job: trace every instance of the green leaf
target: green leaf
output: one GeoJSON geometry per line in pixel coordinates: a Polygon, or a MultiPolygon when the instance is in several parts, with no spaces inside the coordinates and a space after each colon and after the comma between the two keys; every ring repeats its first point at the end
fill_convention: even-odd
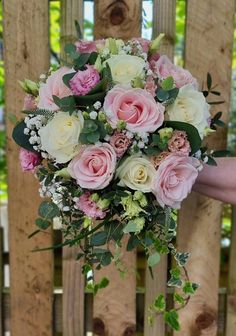
{"type": "Polygon", "coordinates": [[[175,100],[177,97],[179,92],[179,88],[174,88],[168,91],[169,95],[169,100],[175,100]]]}
{"type": "Polygon", "coordinates": [[[123,231],[126,235],[126,233],[135,232],[133,233],[138,232],[141,230],[138,227],[137,229],[137,225],[134,221],[130,220],[127,225],[123,228],[123,231]]]}
{"type": "Polygon", "coordinates": [[[32,145],[29,142],[29,140],[30,136],[24,134],[24,130],[26,127],[26,125],[24,121],[20,121],[14,128],[13,131],[12,136],[15,142],[21,147],[29,151],[34,152],[35,152],[32,145]]]}
{"type": "Polygon", "coordinates": [[[43,219],[50,220],[56,217],[60,216],[60,211],[57,205],[53,203],[48,201],[45,201],[40,204],[38,211],[39,216],[43,218],[43,219]]]}
{"type": "Polygon", "coordinates": [[[156,96],[159,101],[162,102],[167,101],[169,99],[169,95],[168,91],[162,89],[158,89],[160,90],[157,90],[156,96]]]}
{"type": "Polygon", "coordinates": [[[94,104],[97,101],[103,102],[104,98],[106,94],[105,92],[102,92],[94,94],[88,95],[90,94],[83,96],[76,96],[74,97],[78,106],[78,107],[85,108],[86,106],[90,106],[94,104]]]}
{"type": "Polygon", "coordinates": [[[75,59],[79,57],[79,54],[76,50],[76,46],[74,44],[70,43],[71,44],[66,44],[64,49],[66,54],[67,54],[73,59],[75,59]]]}
{"type": "Polygon", "coordinates": [[[131,251],[137,247],[139,244],[140,246],[140,241],[136,235],[131,235],[128,241],[126,249],[128,250],[126,251],[131,251]]]}
{"type": "Polygon", "coordinates": [[[213,157],[231,157],[232,155],[232,153],[228,150],[217,150],[219,151],[214,151],[212,154],[213,157]]]}
{"type": "Polygon", "coordinates": [[[207,164],[213,166],[217,166],[217,162],[212,158],[214,157],[208,156],[208,159],[207,164]]]}
{"type": "Polygon", "coordinates": [[[91,237],[90,244],[93,246],[101,246],[105,244],[107,242],[108,232],[104,231],[101,231],[96,233],[91,237]]]}
{"type": "Polygon", "coordinates": [[[96,62],[98,55],[98,53],[96,52],[92,52],[90,55],[88,62],[90,65],[94,65],[96,62]]]}
{"type": "Polygon", "coordinates": [[[151,267],[155,266],[160,260],[160,254],[157,252],[154,253],[148,257],[147,263],[148,261],[148,266],[151,267]]]}
{"type": "Polygon", "coordinates": [[[179,266],[181,267],[185,266],[190,256],[190,253],[176,253],[175,258],[179,266]]]}
{"type": "Polygon", "coordinates": [[[35,221],[35,223],[40,229],[45,230],[52,224],[47,220],[41,218],[37,218],[35,221]]]}
{"type": "Polygon", "coordinates": [[[185,131],[187,133],[188,141],[190,142],[191,150],[191,154],[193,154],[197,152],[200,148],[202,143],[198,130],[192,125],[187,123],[176,121],[166,121],[164,124],[165,127],[171,127],[174,129],[185,131]]]}
{"type": "Polygon", "coordinates": [[[76,110],[76,106],[75,97],[71,95],[72,96],[69,96],[61,98],[58,97],[53,95],[53,99],[55,103],[60,109],[61,111],[65,112],[69,112],[71,113],[75,111],[76,110]]]}
{"type": "Polygon", "coordinates": [[[95,131],[92,133],[87,134],[87,141],[92,144],[97,143],[95,142],[99,141],[100,137],[100,135],[99,131],[95,131]]]}
{"type": "Polygon", "coordinates": [[[174,293],[174,302],[175,302],[181,305],[182,307],[185,303],[185,301],[183,297],[177,293],[174,293]]]}
{"type": "Polygon", "coordinates": [[[85,120],[84,122],[84,126],[82,130],[82,133],[88,134],[86,133],[92,133],[98,129],[98,126],[94,120],[85,120]]]}
{"type": "Polygon", "coordinates": [[[76,71],[81,69],[87,64],[90,57],[90,53],[82,53],[84,54],[80,54],[79,57],[75,59],[74,64],[74,68],[76,71]]]}
{"type": "Polygon", "coordinates": [[[73,73],[65,74],[62,78],[63,82],[69,89],[70,87],[69,81],[75,76],[76,72],[71,72],[73,73]]]}
{"type": "Polygon", "coordinates": [[[191,281],[186,281],[183,287],[183,292],[186,294],[193,295],[197,289],[198,287],[198,285],[194,283],[189,282],[191,281]]]}
{"type": "Polygon", "coordinates": [[[106,288],[109,284],[109,280],[105,277],[103,277],[99,284],[99,288],[101,289],[106,288]]]}
{"type": "Polygon", "coordinates": [[[77,38],[80,40],[84,39],[83,38],[83,34],[79,23],[76,19],[74,22],[75,23],[75,27],[77,34],[77,38]]]}
{"type": "Polygon", "coordinates": [[[168,77],[162,81],[161,86],[163,90],[167,90],[167,91],[172,89],[174,84],[174,80],[172,76],[170,76],[168,77]]]}
{"type": "Polygon", "coordinates": [[[159,148],[157,147],[150,147],[152,146],[149,147],[144,149],[144,151],[147,156],[151,156],[160,154],[161,152],[159,148]]]}
{"type": "Polygon", "coordinates": [[[169,312],[165,312],[164,315],[165,322],[174,330],[178,331],[180,330],[180,326],[179,321],[178,322],[179,317],[176,311],[177,310],[170,310],[169,312]]]}
{"type": "Polygon", "coordinates": [[[210,73],[207,73],[207,87],[210,92],[212,85],[212,78],[210,73]]]}
{"type": "Polygon", "coordinates": [[[166,302],[165,298],[163,294],[159,295],[155,300],[154,303],[154,307],[157,312],[164,312],[166,308],[166,302]]]}

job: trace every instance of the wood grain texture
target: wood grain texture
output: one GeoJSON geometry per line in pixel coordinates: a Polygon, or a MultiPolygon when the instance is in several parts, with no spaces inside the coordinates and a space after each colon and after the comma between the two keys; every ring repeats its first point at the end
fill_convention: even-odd
{"type": "Polygon", "coordinates": [[[108,37],[112,37],[121,38],[126,40],[132,37],[136,37],[140,36],[141,32],[141,28],[142,12],[141,10],[142,6],[142,0],[95,0],[95,16],[94,35],[95,39],[103,38],[108,37]]]}
{"type": "MultiPolygon", "coordinates": [[[[37,210],[40,200],[38,194],[38,183],[33,175],[28,173],[22,173],[19,163],[18,156],[19,149],[11,138],[12,126],[6,115],[7,125],[7,142],[9,201],[9,209],[10,265],[11,301],[11,336],[22,336],[22,333],[29,336],[49,336],[53,334],[52,327],[53,269],[52,252],[32,253],[32,249],[51,245],[52,241],[50,232],[38,235],[29,240],[27,236],[35,230],[34,221],[37,215],[37,210]]],[[[15,113],[19,118],[23,116],[20,112],[23,105],[23,93],[17,81],[26,78],[37,80],[40,74],[46,71],[49,65],[49,42],[48,31],[49,25],[48,0],[7,0],[3,2],[4,16],[4,52],[6,87],[6,114],[15,113]]]]}
{"type": "Polygon", "coordinates": [[[135,318],[136,304],[136,254],[132,252],[126,252],[125,248],[127,241],[127,236],[123,241],[124,248],[122,254],[123,254],[122,261],[124,265],[128,270],[124,279],[121,277],[114,263],[107,267],[95,273],[95,278],[96,282],[101,280],[105,275],[109,280],[110,282],[108,287],[98,292],[94,299],[94,319],[93,326],[94,336],[132,336],[136,335],[136,322],[135,318]]]}
{"type": "Polygon", "coordinates": [[[176,15],[176,0],[154,0],[153,3],[153,39],[157,37],[159,33],[163,33],[166,35],[162,41],[161,48],[161,54],[168,55],[172,60],[174,56],[175,37],[176,15]]]}
{"type": "MultiPolygon", "coordinates": [[[[113,264],[95,273],[95,279],[98,280],[105,276],[110,279],[109,287],[99,293],[94,299],[94,334],[102,336],[130,336],[135,335],[136,325],[136,261],[136,252],[125,252],[126,244],[124,239],[123,243],[124,247],[122,251],[123,255],[123,263],[127,266],[130,271],[125,280],[121,279],[120,275],[113,264]]],[[[95,27],[94,34],[95,38],[113,37],[127,39],[141,35],[141,24],[142,0],[95,0],[95,27]]]]}
{"type": "MultiPolygon", "coordinates": [[[[178,249],[182,251],[190,251],[192,256],[187,268],[191,280],[200,284],[201,286],[197,293],[190,301],[186,308],[180,311],[181,331],[181,336],[216,335],[217,331],[217,317],[219,273],[220,251],[220,234],[221,212],[221,203],[197,194],[192,194],[184,203],[179,219],[178,242],[178,249]]],[[[220,110],[223,111],[223,118],[227,123],[230,98],[231,72],[231,68],[233,33],[234,0],[226,0],[223,7],[220,2],[212,0],[192,0],[187,2],[187,22],[186,33],[185,66],[201,83],[206,79],[207,72],[211,72],[214,83],[218,84],[217,89],[222,92],[222,100],[226,101],[220,108],[212,109],[213,113],[220,110]]],[[[206,140],[208,145],[215,149],[220,149],[225,148],[226,142],[226,130],[222,130],[206,140]]],[[[210,99],[218,100],[214,96],[210,99]]]]}
{"type": "Polygon", "coordinates": [[[231,237],[230,256],[229,265],[228,286],[227,306],[226,327],[226,336],[233,336],[235,335],[236,325],[236,269],[235,267],[236,253],[236,207],[234,204],[232,211],[232,222],[231,237]]]}
{"type": "MultiPolygon", "coordinates": [[[[77,261],[76,259],[79,249],[75,247],[67,247],[63,248],[63,321],[63,334],[67,336],[84,336],[84,277],[81,270],[82,262],[77,261]]],[[[65,44],[73,42],[76,40],[76,31],[74,23],[76,19],[80,24],[81,28],[83,27],[83,0],[61,0],[61,51],[62,59],[66,58],[64,54],[64,48],[65,44]]]]}
{"type": "MultiPolygon", "coordinates": [[[[158,295],[162,293],[166,296],[167,270],[167,257],[162,255],[161,261],[153,269],[154,278],[153,280],[148,269],[146,269],[145,300],[145,313],[144,330],[145,336],[164,336],[166,331],[163,316],[156,317],[154,321],[153,326],[150,326],[148,322],[149,311],[149,307],[153,302],[154,298],[158,295]]],[[[153,5],[153,38],[159,35],[157,34],[164,33],[165,37],[163,40],[159,50],[160,54],[165,54],[171,59],[173,59],[174,52],[175,30],[175,12],[176,0],[154,0],[153,5]]]]}

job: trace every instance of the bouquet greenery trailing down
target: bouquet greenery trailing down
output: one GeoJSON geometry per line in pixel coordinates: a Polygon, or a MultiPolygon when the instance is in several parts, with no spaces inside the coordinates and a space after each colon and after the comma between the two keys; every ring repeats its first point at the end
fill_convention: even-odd
{"type": "MultiPolygon", "coordinates": [[[[39,180],[40,186],[39,193],[45,200],[40,204],[36,221],[38,229],[34,234],[47,229],[52,225],[53,220],[59,222],[65,241],[57,247],[78,245],[80,251],[76,257],[83,260],[83,273],[91,278],[94,271],[115,262],[122,272],[122,253],[118,252],[122,248],[124,235],[128,235],[127,251],[131,251],[140,245],[144,250],[150,270],[158,263],[162,255],[171,253],[175,265],[170,271],[168,286],[176,287],[180,289],[174,296],[177,308],[167,311],[165,297],[161,294],[155,299],[150,309],[151,317],[160,313],[164,314],[165,321],[175,330],[179,330],[177,309],[185,305],[198,286],[190,281],[185,268],[189,254],[178,252],[172,242],[176,234],[176,211],[180,208],[181,202],[189,193],[204,163],[215,164],[214,157],[219,154],[202,146],[202,139],[224,123],[220,122],[221,112],[211,119],[210,107],[205,98],[210,94],[220,95],[212,87],[211,75],[207,80],[207,90],[201,92],[196,79],[186,70],[173,64],[168,57],[157,53],[162,35],[155,40],[149,41],[138,37],[126,42],[111,38],[90,42],[80,40],[74,44],[69,44],[64,49],[72,62],[41,76],[38,84],[28,80],[20,82],[26,94],[23,111],[26,117],[14,127],[13,138],[20,147],[20,160],[23,171],[32,171],[39,180]]],[[[99,283],[90,282],[90,288],[95,294],[98,289],[108,285],[108,280],[104,279],[99,283]]]]}

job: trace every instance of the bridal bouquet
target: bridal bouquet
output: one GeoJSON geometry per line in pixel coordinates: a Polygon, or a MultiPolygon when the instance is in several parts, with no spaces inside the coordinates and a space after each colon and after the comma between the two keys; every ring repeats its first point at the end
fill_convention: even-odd
{"type": "MultiPolygon", "coordinates": [[[[202,162],[214,164],[214,153],[201,145],[203,138],[214,130],[216,125],[221,125],[219,112],[212,120],[206,98],[209,93],[219,94],[212,90],[211,78],[208,74],[207,89],[201,93],[196,79],[186,70],[173,64],[167,57],[158,53],[161,35],[155,41],[138,38],[126,41],[110,38],[91,42],[80,40],[74,44],[67,45],[65,49],[71,62],[40,77],[38,84],[26,79],[21,84],[27,94],[25,98],[23,111],[25,118],[16,125],[13,132],[13,138],[21,146],[20,161],[23,170],[33,172],[40,182],[40,195],[46,199],[40,204],[36,221],[38,229],[34,234],[50,227],[54,220],[60,223],[60,227],[64,235],[64,241],[60,246],[79,245],[78,259],[84,259],[83,273],[92,275],[92,271],[115,262],[121,272],[125,267],[122,263],[122,254],[120,250],[123,244],[123,236],[128,235],[127,250],[131,251],[139,246],[143,247],[150,269],[158,262],[162,254],[171,253],[176,265],[171,269],[168,285],[180,288],[183,295],[175,293],[174,300],[182,307],[198,286],[190,282],[184,268],[190,254],[178,252],[172,242],[176,232],[176,211],[191,190],[202,167],[202,162]]],[[[151,309],[153,313],[164,313],[165,319],[174,329],[179,330],[178,318],[176,310],[167,311],[164,296],[160,295],[155,299],[151,309]]],[[[104,279],[99,283],[90,282],[89,286],[94,292],[108,284],[108,280],[104,279]]]]}

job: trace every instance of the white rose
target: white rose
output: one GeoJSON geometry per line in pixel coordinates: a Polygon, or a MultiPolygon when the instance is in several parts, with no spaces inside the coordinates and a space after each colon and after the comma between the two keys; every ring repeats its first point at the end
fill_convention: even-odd
{"type": "Polygon", "coordinates": [[[167,109],[169,120],[174,121],[180,121],[185,122],[191,124],[197,128],[199,133],[202,139],[204,136],[204,132],[205,128],[209,127],[208,121],[210,117],[210,111],[209,113],[210,105],[206,101],[204,95],[200,92],[195,89],[192,85],[187,85],[180,88],[178,95],[174,103],[168,106],[167,109]]]}
{"type": "Polygon", "coordinates": [[[120,180],[119,185],[122,186],[126,186],[131,189],[141,191],[144,193],[151,192],[153,186],[153,182],[156,171],[153,165],[146,157],[137,155],[134,155],[129,157],[118,167],[116,175],[120,180]]]}
{"type": "Polygon", "coordinates": [[[74,115],[69,115],[69,113],[63,112],[57,112],[54,116],[52,120],[49,121],[47,125],[39,130],[39,134],[41,139],[42,149],[47,151],[52,157],[54,157],[57,163],[65,163],[72,159],[78,152],[80,147],[78,143],[79,136],[83,127],[84,121],[82,114],[74,115]]]}
{"type": "Polygon", "coordinates": [[[139,77],[143,78],[144,74],[144,69],[146,65],[145,61],[141,58],[137,56],[127,55],[118,55],[110,57],[106,62],[110,66],[113,79],[115,83],[128,84],[132,83],[131,82],[135,77],[139,77]]]}

